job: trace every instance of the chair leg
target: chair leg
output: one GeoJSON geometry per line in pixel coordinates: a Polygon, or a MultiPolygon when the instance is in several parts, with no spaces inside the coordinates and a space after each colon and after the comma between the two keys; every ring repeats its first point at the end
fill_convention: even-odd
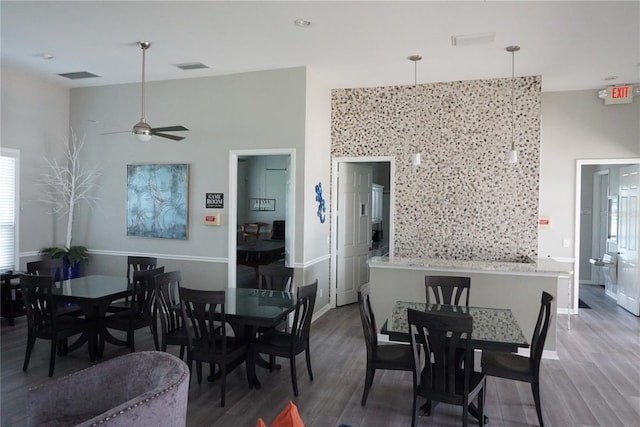
{"type": "Polygon", "coordinates": [[[372,384],[375,374],[375,369],[370,367],[368,362],[367,362],[365,382],[362,399],[361,404],[361,405],[365,407],[368,396],[368,393],[372,384]]]}
{"type": "Polygon", "coordinates": [[[29,331],[28,335],[27,344],[24,363],[23,366],[23,371],[27,370],[30,359],[31,354],[35,344],[36,339],[34,335],[29,331]]]}
{"type": "Polygon", "coordinates": [[[534,380],[531,384],[533,395],[540,427],[544,427],[541,408],[540,396],[539,385],[539,381],[534,380]]]}
{"type": "Polygon", "coordinates": [[[48,376],[52,378],[54,370],[55,365],[55,361],[57,350],[58,342],[55,338],[51,340],[50,352],[49,371],[48,376]]]}
{"type": "Polygon", "coordinates": [[[226,386],[226,364],[222,362],[219,366],[221,373],[221,407],[225,407],[226,386]]]}
{"type": "Polygon", "coordinates": [[[290,366],[292,383],[294,392],[294,396],[298,396],[297,376],[296,371],[296,360],[295,355],[291,355],[290,360],[290,366]]]}
{"type": "Polygon", "coordinates": [[[305,352],[306,358],[306,362],[309,376],[311,381],[313,381],[313,375],[311,365],[310,354],[309,347],[308,344],[305,352]]]}
{"type": "MultiPolygon", "coordinates": [[[[180,346],[180,359],[184,359],[185,346],[180,346]]],[[[165,348],[163,351],[167,352],[166,351],[166,345],[165,348]]]]}
{"type": "Polygon", "coordinates": [[[477,398],[478,402],[477,401],[478,413],[478,419],[479,425],[480,427],[484,426],[484,415],[485,397],[486,381],[485,384],[481,390],[480,391],[477,398]]]}
{"type": "Polygon", "coordinates": [[[135,332],[132,328],[131,330],[127,331],[127,339],[128,343],[130,346],[130,351],[131,353],[135,352],[135,332]]]}
{"type": "Polygon", "coordinates": [[[202,380],[202,362],[198,360],[197,359],[196,364],[197,378],[198,384],[201,384],[202,380]]]}

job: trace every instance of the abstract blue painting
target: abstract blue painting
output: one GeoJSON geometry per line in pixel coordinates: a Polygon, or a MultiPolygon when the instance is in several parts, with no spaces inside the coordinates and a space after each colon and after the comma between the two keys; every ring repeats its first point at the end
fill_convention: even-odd
{"type": "Polygon", "coordinates": [[[127,235],[131,236],[164,238],[184,240],[188,238],[188,164],[136,164],[127,166],[127,235]]]}

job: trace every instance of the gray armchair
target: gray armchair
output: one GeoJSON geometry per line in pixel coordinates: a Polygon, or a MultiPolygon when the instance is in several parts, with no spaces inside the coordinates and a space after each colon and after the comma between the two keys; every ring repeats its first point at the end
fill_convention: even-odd
{"type": "Polygon", "coordinates": [[[151,351],[132,353],[103,362],[91,367],[56,380],[48,382],[27,392],[27,404],[28,426],[89,426],[98,424],[106,426],[185,426],[190,375],[187,365],[180,359],[168,353],[151,351]]]}

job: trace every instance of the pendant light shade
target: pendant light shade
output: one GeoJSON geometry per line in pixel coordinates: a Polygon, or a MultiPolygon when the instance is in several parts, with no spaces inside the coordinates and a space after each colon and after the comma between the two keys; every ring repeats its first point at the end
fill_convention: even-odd
{"type": "Polygon", "coordinates": [[[518,162],[518,153],[515,147],[515,66],[514,68],[515,60],[515,52],[519,52],[520,47],[516,45],[505,47],[506,51],[511,53],[512,57],[512,67],[511,90],[511,107],[512,111],[511,130],[511,146],[510,150],[508,154],[508,163],[514,164],[518,162]]]}
{"type": "Polygon", "coordinates": [[[412,162],[413,166],[419,166],[421,163],[421,155],[418,149],[418,137],[417,126],[418,122],[417,93],[417,65],[418,61],[422,60],[422,56],[418,55],[413,55],[408,58],[414,63],[414,127],[414,141],[416,149],[412,155],[412,162]]]}

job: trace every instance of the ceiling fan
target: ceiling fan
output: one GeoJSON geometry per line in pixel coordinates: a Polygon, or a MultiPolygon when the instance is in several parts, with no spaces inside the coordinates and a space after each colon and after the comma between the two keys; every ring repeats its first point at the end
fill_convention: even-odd
{"type": "Polygon", "coordinates": [[[133,126],[132,133],[141,141],[145,142],[150,140],[152,136],[157,136],[177,141],[185,140],[185,137],[172,135],[163,132],[188,131],[186,127],[180,125],[163,127],[152,128],[146,121],[145,116],[145,67],[146,51],[151,45],[151,43],[146,41],[139,41],[138,44],[142,51],[142,81],[141,85],[142,89],[141,117],[140,121],[133,126]]]}

